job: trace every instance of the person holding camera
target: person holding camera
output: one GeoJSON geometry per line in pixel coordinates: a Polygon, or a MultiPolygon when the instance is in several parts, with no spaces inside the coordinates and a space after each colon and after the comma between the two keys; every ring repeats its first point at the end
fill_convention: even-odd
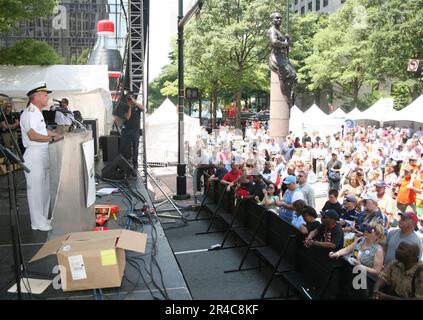
{"type": "Polygon", "coordinates": [[[141,133],[140,123],[141,121],[141,113],[144,109],[144,106],[136,101],[134,97],[130,95],[126,95],[128,96],[122,98],[123,104],[123,122],[121,139],[121,143],[119,153],[123,155],[127,154],[129,147],[132,154],[132,160],[134,169],[137,170],[138,168],[138,158],[139,140],[141,133]]]}

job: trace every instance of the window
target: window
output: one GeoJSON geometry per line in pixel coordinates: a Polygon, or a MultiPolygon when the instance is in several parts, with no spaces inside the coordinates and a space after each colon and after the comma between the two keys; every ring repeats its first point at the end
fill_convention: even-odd
{"type": "Polygon", "coordinates": [[[328,5],[328,0],[323,0],[323,7],[327,7],[328,5]]]}
{"type": "Polygon", "coordinates": [[[316,11],[319,11],[320,9],[320,0],[316,0],[315,3],[315,7],[316,11]]]}
{"type": "Polygon", "coordinates": [[[305,13],[305,8],[303,5],[301,8],[301,15],[304,15],[305,13]]]}
{"type": "Polygon", "coordinates": [[[313,8],[313,6],[312,2],[309,2],[308,5],[308,10],[309,12],[313,10],[312,6],[313,8]]]}
{"type": "Polygon", "coordinates": [[[296,5],[298,5],[298,0],[295,0],[294,3],[296,5]]]}

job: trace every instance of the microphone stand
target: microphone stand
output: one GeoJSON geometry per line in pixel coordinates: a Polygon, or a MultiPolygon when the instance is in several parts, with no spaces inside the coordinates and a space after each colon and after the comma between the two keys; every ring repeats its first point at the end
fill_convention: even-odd
{"type": "MultiPolygon", "coordinates": [[[[12,242],[14,263],[14,269],[15,277],[17,288],[18,300],[22,300],[21,279],[21,272],[26,273],[26,269],[22,250],[18,211],[17,207],[17,203],[14,180],[14,173],[9,169],[8,174],[9,202],[10,208],[10,226],[12,242]]],[[[6,166],[16,163],[24,169],[28,174],[30,171],[30,169],[24,165],[24,163],[12,152],[7,148],[0,144],[0,154],[4,155],[6,166]]]]}

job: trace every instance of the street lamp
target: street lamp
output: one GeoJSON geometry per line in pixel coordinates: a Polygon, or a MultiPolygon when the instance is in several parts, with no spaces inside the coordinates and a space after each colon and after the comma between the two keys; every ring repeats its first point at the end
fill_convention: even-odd
{"type": "Polygon", "coordinates": [[[177,177],[176,185],[177,189],[177,193],[173,198],[177,200],[184,200],[189,198],[190,196],[186,191],[187,187],[186,182],[186,166],[184,156],[184,98],[184,64],[183,60],[184,28],[185,25],[193,15],[199,12],[202,8],[203,0],[198,0],[190,9],[184,17],[183,14],[183,0],[179,0],[178,4],[178,154],[177,177]]]}

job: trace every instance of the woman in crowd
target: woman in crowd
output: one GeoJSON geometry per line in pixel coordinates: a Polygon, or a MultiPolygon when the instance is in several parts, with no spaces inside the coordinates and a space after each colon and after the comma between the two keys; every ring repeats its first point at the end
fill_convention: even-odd
{"type": "Polygon", "coordinates": [[[362,265],[365,269],[367,273],[376,276],[380,273],[383,267],[384,257],[384,253],[382,245],[385,240],[385,234],[383,226],[375,222],[366,225],[363,236],[358,238],[348,246],[336,252],[329,252],[329,258],[337,258],[349,255],[353,253],[354,257],[351,261],[354,265],[362,265]]]}
{"type": "Polygon", "coordinates": [[[275,212],[277,214],[278,207],[276,203],[279,199],[278,190],[275,184],[274,183],[270,183],[267,187],[267,188],[263,190],[264,197],[262,201],[259,201],[259,197],[255,197],[255,199],[258,203],[259,204],[270,210],[275,212]]]}
{"type": "Polygon", "coordinates": [[[348,184],[344,185],[341,191],[340,196],[342,198],[350,194],[354,195],[357,198],[359,198],[363,191],[363,187],[358,184],[357,179],[357,175],[354,173],[353,173],[348,180],[348,184]]]}
{"type": "Polygon", "coordinates": [[[312,168],[312,164],[309,162],[304,165],[304,170],[307,174],[308,176],[307,182],[311,184],[313,184],[317,182],[317,178],[315,173],[313,172],[312,168]]]}

